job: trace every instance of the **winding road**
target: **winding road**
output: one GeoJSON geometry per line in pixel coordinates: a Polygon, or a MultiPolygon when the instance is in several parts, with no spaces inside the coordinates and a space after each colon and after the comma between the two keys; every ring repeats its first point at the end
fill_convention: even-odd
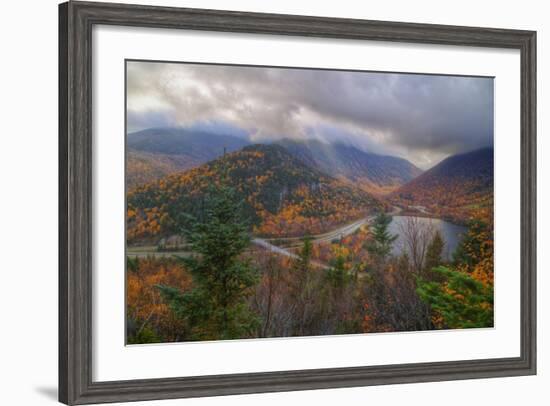
{"type": "MultiPolygon", "coordinates": [[[[303,237],[274,238],[266,239],[256,237],[252,239],[252,243],[279,255],[285,256],[291,258],[296,258],[299,256],[288,249],[301,246],[303,237]],[[289,243],[294,245],[283,247],[276,245],[271,242],[276,242],[280,244],[289,243]]],[[[353,233],[363,226],[373,221],[376,215],[371,215],[339,227],[329,232],[312,236],[312,243],[316,244],[328,242],[345,237],[353,233]]],[[[155,246],[149,247],[135,247],[127,249],[127,255],[142,257],[152,255],[161,256],[186,255],[186,252],[158,252],[155,246]]],[[[329,269],[329,266],[320,262],[312,261],[312,265],[325,269],[329,269]]],[[[392,215],[397,215],[403,210],[395,205],[394,210],[387,214],[392,215]]]]}
{"type": "MultiPolygon", "coordinates": [[[[357,220],[355,222],[345,225],[326,233],[312,236],[312,243],[323,243],[342,238],[353,233],[364,225],[373,221],[376,215],[372,215],[367,217],[357,220]]],[[[291,237],[287,238],[267,239],[257,238],[253,238],[252,243],[267,249],[272,252],[292,258],[297,258],[298,256],[290,251],[289,250],[290,246],[285,248],[273,244],[269,241],[276,241],[281,243],[288,242],[295,242],[301,244],[303,237],[291,237]]],[[[396,215],[400,213],[402,209],[394,205],[394,210],[388,214],[391,215],[396,215]]],[[[328,265],[318,262],[313,263],[314,265],[327,269],[328,265]]]]}
{"type": "MultiPolygon", "coordinates": [[[[252,239],[252,243],[262,247],[274,253],[292,258],[298,258],[298,255],[291,252],[284,248],[279,247],[270,243],[265,240],[257,238],[252,239]]],[[[328,270],[329,266],[323,263],[316,261],[310,261],[311,264],[317,267],[328,270]]]]}

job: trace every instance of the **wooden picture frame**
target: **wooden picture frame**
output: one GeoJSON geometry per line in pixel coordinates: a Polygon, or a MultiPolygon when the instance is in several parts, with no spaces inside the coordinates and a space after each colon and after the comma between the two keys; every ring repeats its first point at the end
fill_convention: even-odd
{"type": "Polygon", "coordinates": [[[81,404],[269,392],[479,378],[527,375],[536,374],[536,32],[527,31],[313,17],[99,3],[71,2],[59,5],[59,401],[68,404],[81,404]],[[164,28],[349,39],[517,49],[521,55],[521,356],[510,358],[306,370],[122,381],[94,382],[91,374],[92,358],[92,282],[91,265],[93,256],[91,228],[92,220],[92,97],[92,27],[97,24],[124,26],[164,28]]]}

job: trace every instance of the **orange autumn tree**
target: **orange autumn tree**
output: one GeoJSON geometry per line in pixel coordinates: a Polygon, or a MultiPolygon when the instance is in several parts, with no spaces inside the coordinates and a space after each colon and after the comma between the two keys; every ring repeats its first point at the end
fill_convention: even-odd
{"type": "Polygon", "coordinates": [[[174,341],[179,341],[185,331],[185,326],[181,321],[174,317],[167,304],[162,301],[160,293],[155,286],[159,284],[168,284],[178,287],[183,290],[189,289],[191,285],[191,276],[181,265],[171,258],[157,258],[153,257],[143,258],[133,258],[127,257],[127,287],[126,292],[128,327],[127,335],[129,344],[174,341]]]}
{"type": "Polygon", "coordinates": [[[464,272],[469,274],[476,280],[486,285],[493,285],[494,273],[494,259],[493,254],[494,250],[493,246],[494,242],[493,237],[493,218],[491,214],[480,210],[470,222],[468,230],[454,254],[454,264],[458,271],[464,272]]]}

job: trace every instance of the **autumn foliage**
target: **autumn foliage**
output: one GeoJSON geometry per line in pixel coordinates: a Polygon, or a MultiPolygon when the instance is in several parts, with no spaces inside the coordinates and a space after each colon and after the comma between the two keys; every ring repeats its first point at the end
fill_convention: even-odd
{"type": "Polygon", "coordinates": [[[127,239],[131,243],[180,232],[176,229],[182,213],[200,215],[208,187],[212,185],[219,185],[223,176],[244,202],[246,220],[256,233],[263,236],[299,236],[308,232],[312,234],[320,233],[384,207],[380,202],[369,194],[302,164],[279,146],[256,145],[248,147],[196,168],[181,173],[168,176],[158,181],[139,186],[128,192],[127,201],[127,239]]]}
{"type": "Polygon", "coordinates": [[[170,310],[167,304],[162,300],[161,295],[156,286],[160,284],[175,286],[182,290],[187,290],[191,285],[191,277],[187,271],[173,259],[153,258],[143,258],[139,259],[128,259],[126,282],[126,307],[128,327],[128,342],[151,342],[178,341],[184,337],[185,333],[184,325],[170,310]],[[143,339],[147,332],[147,340],[143,339]]]}
{"type": "Polygon", "coordinates": [[[488,148],[448,158],[415,179],[400,188],[390,196],[390,201],[408,210],[421,206],[422,210],[414,210],[416,215],[428,215],[432,217],[446,219],[457,224],[467,224],[471,218],[478,216],[478,211],[493,211],[493,148],[488,148]]]}
{"type": "Polygon", "coordinates": [[[482,172],[476,178],[461,170],[451,177],[446,170],[405,187],[383,201],[342,179],[337,179],[304,164],[277,145],[252,145],[197,167],[132,187],[127,193],[127,247],[150,246],[157,250],[144,256],[129,249],[127,269],[127,343],[141,343],[406,331],[493,326],[494,245],[492,174],[482,172]],[[399,231],[404,247],[397,255],[394,250],[397,236],[390,232],[392,204],[407,211],[412,206],[422,206],[429,216],[446,218],[469,226],[451,260],[441,255],[446,244],[444,236],[410,217],[406,230],[399,231]],[[360,225],[339,235],[325,232],[342,229],[358,220],[360,225]],[[270,243],[264,246],[253,243],[259,237],[270,243]]]}

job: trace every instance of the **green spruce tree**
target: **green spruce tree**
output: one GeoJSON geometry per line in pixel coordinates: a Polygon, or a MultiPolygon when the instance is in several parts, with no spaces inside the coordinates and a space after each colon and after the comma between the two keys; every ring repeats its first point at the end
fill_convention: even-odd
{"type": "Polygon", "coordinates": [[[240,219],[241,208],[235,197],[234,189],[224,186],[212,186],[205,202],[201,219],[189,218],[182,232],[194,255],[187,257],[179,257],[179,261],[189,270],[193,278],[193,289],[187,292],[181,292],[177,289],[165,286],[159,286],[161,293],[176,315],[186,321],[192,333],[190,339],[208,340],[241,338],[251,336],[257,328],[259,322],[256,316],[251,312],[247,303],[247,299],[258,279],[257,271],[247,262],[240,260],[240,256],[250,243],[250,237],[247,225],[240,219]]]}
{"type": "Polygon", "coordinates": [[[299,273],[299,277],[305,277],[309,274],[312,252],[312,240],[311,236],[307,235],[302,240],[303,244],[298,256],[294,262],[293,267],[294,270],[299,273]]]}
{"type": "Polygon", "coordinates": [[[493,326],[493,291],[492,287],[484,285],[466,273],[457,271],[441,266],[432,270],[441,275],[443,282],[428,281],[421,278],[417,280],[417,292],[422,301],[430,305],[432,311],[438,320],[436,324],[439,328],[480,328],[493,326]]]}
{"type": "Polygon", "coordinates": [[[434,276],[435,276],[433,271],[432,273],[432,269],[442,264],[443,260],[442,257],[445,244],[442,236],[439,230],[437,230],[434,235],[430,243],[427,248],[426,253],[424,271],[424,275],[429,279],[434,276]]]}
{"type": "Polygon", "coordinates": [[[311,260],[312,254],[312,238],[307,234],[303,239],[303,244],[298,256],[294,259],[292,267],[293,275],[293,279],[290,286],[290,299],[294,309],[294,313],[292,322],[293,326],[293,331],[292,335],[305,335],[312,327],[313,318],[312,309],[312,303],[314,299],[314,288],[312,278],[311,260]]]}
{"type": "Polygon", "coordinates": [[[338,255],[332,262],[332,266],[328,269],[327,274],[327,278],[332,288],[338,292],[342,291],[346,285],[350,280],[350,276],[345,266],[346,264],[346,260],[343,255],[338,255]]]}
{"type": "Polygon", "coordinates": [[[366,248],[376,264],[384,263],[391,252],[393,243],[398,237],[397,235],[392,235],[388,230],[389,225],[392,221],[392,217],[384,213],[380,213],[375,219],[371,227],[372,239],[367,243],[366,248]]]}

